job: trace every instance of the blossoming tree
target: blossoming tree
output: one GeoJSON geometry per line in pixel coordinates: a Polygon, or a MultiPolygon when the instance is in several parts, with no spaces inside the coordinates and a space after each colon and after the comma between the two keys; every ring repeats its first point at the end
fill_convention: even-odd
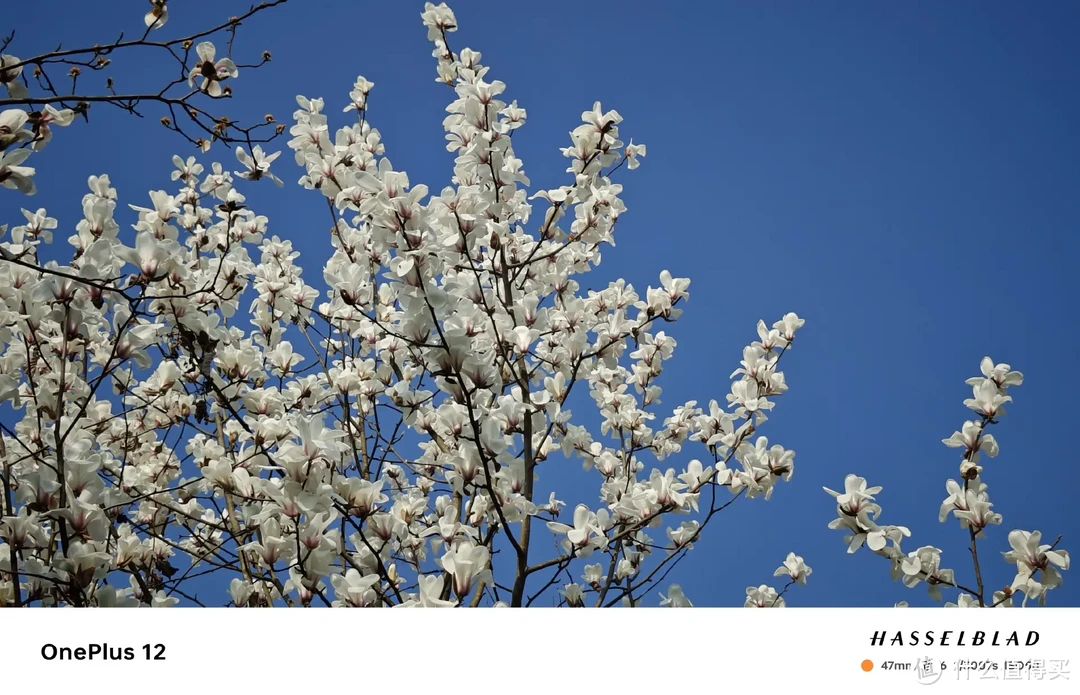
{"type": "MultiPolygon", "coordinates": [[[[148,40],[168,19],[165,0],[153,0],[142,40],[21,59],[3,54],[0,75],[10,98],[0,100],[0,186],[34,194],[32,155],[92,104],[102,101],[132,112],[156,102],[171,112],[161,122],[207,152],[215,142],[234,148],[239,168],[174,156],[176,191],[150,191],[150,207],[136,207],[135,234],[121,233],[117,195],[106,174],[91,177],[67,257],[51,242],[57,223],[44,208],[29,211],[0,246],[0,395],[5,409],[0,422],[0,606],[204,604],[187,590],[193,580],[216,581],[220,595],[206,601],[241,606],[454,606],[558,604],[691,606],[689,598],[666,578],[720,512],[741,499],[766,501],[794,472],[794,453],[758,433],[787,385],[779,366],[804,321],[794,313],[758,325],[723,403],[686,404],[660,412],[658,378],[677,345],[663,327],[679,319],[690,282],[662,271],[657,285],[640,292],[623,280],[584,293],[576,279],[596,266],[625,209],[617,176],[636,169],[647,148],[620,139],[620,115],[595,103],[569,137],[565,185],[534,190],[511,141],[527,116],[472,49],[450,47],[457,21],[448,6],[427,4],[422,15],[450,101],[443,124],[455,167],[449,184],[433,193],[394,168],[367,113],[373,83],[358,77],[334,135],[321,98],[299,97],[288,144],[302,173],[298,185],[325,199],[333,231],[321,289],[303,274],[290,241],[267,234],[268,220],[245,205],[245,187],[281,183],[263,146],[285,130],[271,119],[248,129],[208,111],[247,67],[233,62],[231,37],[242,19],[283,1],[266,3],[210,31],[171,41],[148,40]],[[73,95],[80,68],[104,69],[112,53],[136,44],[167,50],[183,74],[158,93],[128,94],[62,96],[47,75],[56,64],[70,66],[73,95]],[[545,500],[534,491],[538,470],[578,458],[593,502],[568,511],[554,492],[545,500]],[[602,421],[594,432],[573,421],[570,395],[585,390],[602,421]],[[225,56],[207,36],[229,33],[225,56]]],[[[985,528],[1002,520],[991,510],[977,457],[998,453],[987,427],[1004,415],[1005,388],[1020,383],[1020,374],[986,359],[968,404],[980,417],[945,442],[965,451],[960,483],[950,480],[941,518],[953,514],[970,533],[977,589],[960,584],[932,546],[902,552],[906,528],[877,524],[876,489],[852,475],[835,498],[851,552],[863,545],[891,560],[894,578],[960,590],[959,605],[1009,605],[1015,591],[1042,601],[1068,566],[1068,554],[1025,530],[1009,534],[1017,575],[1009,590],[987,594],[976,550],[985,528]]],[[[749,586],[745,606],[784,607],[786,590],[812,574],[802,557],[790,552],[776,572],[783,586],[749,586]]]]}

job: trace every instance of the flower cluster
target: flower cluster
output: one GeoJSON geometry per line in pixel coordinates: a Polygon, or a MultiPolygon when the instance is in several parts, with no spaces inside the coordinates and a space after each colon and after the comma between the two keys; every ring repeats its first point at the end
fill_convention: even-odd
{"type": "MultiPolygon", "coordinates": [[[[531,605],[559,584],[552,600],[563,605],[640,605],[695,544],[716,515],[740,498],[768,500],[793,474],[795,453],[756,434],[788,387],[779,363],[805,321],[794,313],[757,326],[757,340],[744,347],[725,404],[686,402],[658,418],[663,367],[677,346],[669,331],[689,299],[689,280],[662,271],[657,285],[638,289],[624,279],[584,292],[577,278],[596,267],[626,208],[616,172],[638,169],[647,147],[622,141],[622,115],[595,102],[570,134],[566,185],[534,190],[510,137],[528,117],[474,50],[449,47],[458,23],[449,7],[427,5],[422,17],[434,47],[439,81],[453,89],[443,126],[454,164],[450,185],[433,192],[393,166],[367,112],[374,84],[359,76],[342,111],[356,119],[331,133],[323,99],[299,96],[288,144],[300,169],[299,185],[327,200],[331,251],[318,279],[305,275],[291,242],[271,233],[268,219],[249,208],[241,187],[269,179],[277,155],[252,145],[235,150],[240,168],[173,157],[175,190],[151,191],[146,206],[132,205],[134,235],[123,234],[118,194],[106,175],[91,177],[66,264],[44,253],[58,224],[45,209],[30,211],[0,247],[0,398],[18,414],[0,438],[4,498],[0,498],[0,605],[163,605],[204,600],[186,591],[189,576],[219,577],[221,600],[236,606],[300,605],[381,606],[531,605]],[[578,458],[587,500],[568,513],[554,491],[538,489],[541,473],[578,458]],[[601,419],[596,432],[574,423],[570,397],[587,390],[601,419]],[[700,456],[667,466],[692,445],[700,456]]],[[[200,43],[190,83],[210,96],[222,95],[237,66],[200,43]]],[[[23,112],[4,112],[9,144],[47,141],[44,124],[27,130],[23,112]]],[[[30,175],[14,157],[0,179],[26,191],[30,175]]],[[[792,554],[778,573],[803,584],[811,570],[792,554]]],[[[146,20],[148,31],[165,23],[165,2],[154,2],[146,20]]],[[[677,585],[660,595],[665,606],[691,605],[677,585]]]]}
{"type": "MultiPolygon", "coordinates": [[[[36,172],[35,168],[23,164],[32,153],[41,151],[52,138],[52,126],[68,126],[72,121],[75,113],[70,109],[57,109],[50,105],[45,105],[42,111],[29,113],[19,109],[0,110],[0,187],[17,190],[27,195],[33,195],[37,190],[32,178],[36,172]]],[[[0,61],[18,62],[15,58],[5,55],[0,61]]]]}
{"type": "Polygon", "coordinates": [[[986,590],[978,552],[978,541],[986,538],[985,532],[989,526],[1002,524],[1003,517],[993,510],[986,484],[981,477],[980,452],[995,458],[999,451],[998,442],[985,430],[1005,415],[1005,404],[1013,401],[1006,389],[1023,383],[1023,375],[1006,364],[995,364],[990,357],[984,357],[980,363],[981,375],[966,380],[974,395],[963,402],[979,419],[965,422],[961,429],[942,441],[947,447],[962,449],[959,481],[951,479],[946,482],[947,497],[940,507],[939,521],[945,522],[951,514],[968,533],[975,578],[974,589],[957,582],[955,570],[942,567],[942,550],[932,546],[924,546],[905,554],[901,549],[901,540],[912,535],[907,527],[880,525],[876,520],[882,509],[874,500],[882,487],[867,487],[865,479],[852,474],[846,476],[844,493],[824,489],[836,499],[838,516],[828,527],[845,531],[849,552],[855,552],[863,545],[891,561],[891,576],[911,588],[925,582],[932,600],[943,600],[942,586],[960,590],[957,602],[946,602],[946,606],[1012,606],[1016,591],[1024,594],[1023,605],[1031,598],[1044,605],[1049,590],[1062,584],[1061,571],[1069,568],[1069,554],[1057,548],[1057,542],[1043,545],[1041,532],[1014,530],[1007,535],[1011,550],[1002,554],[1008,563],[1015,564],[1016,574],[1010,584],[992,594],[986,590]]]}
{"type": "Polygon", "coordinates": [[[806,565],[803,558],[791,552],[786,558],[783,564],[774,572],[774,576],[788,577],[787,583],[779,592],[774,588],[765,584],[747,587],[744,607],[761,608],[779,608],[786,607],[786,602],[783,596],[791,586],[796,584],[805,585],[812,571],[810,567],[806,565]]]}

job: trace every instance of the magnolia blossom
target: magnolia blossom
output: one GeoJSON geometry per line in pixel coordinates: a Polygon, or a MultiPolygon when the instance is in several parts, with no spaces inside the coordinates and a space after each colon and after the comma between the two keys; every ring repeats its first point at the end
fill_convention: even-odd
{"type": "Polygon", "coordinates": [[[179,246],[173,240],[160,240],[156,238],[150,232],[142,232],[136,238],[135,248],[117,248],[117,256],[136,266],[144,278],[153,278],[167,272],[177,260],[179,246]]]}
{"type": "Polygon", "coordinates": [[[197,184],[199,175],[203,172],[204,168],[202,164],[197,162],[195,156],[190,156],[185,160],[178,155],[174,155],[172,160],[177,169],[170,174],[173,181],[181,180],[192,185],[197,184]]]}
{"type": "Polygon", "coordinates": [[[215,61],[216,49],[213,43],[208,41],[203,41],[196,46],[196,52],[198,59],[188,76],[188,86],[195,87],[197,77],[199,81],[199,89],[212,97],[220,97],[223,93],[221,83],[229,78],[235,78],[239,75],[236,65],[230,58],[226,57],[215,61]]]}
{"type": "Polygon", "coordinates": [[[601,526],[601,521],[597,514],[590,511],[586,505],[578,505],[575,509],[573,519],[573,526],[557,522],[548,522],[547,527],[554,533],[567,535],[562,547],[566,552],[573,553],[579,557],[588,557],[597,546],[598,541],[596,536],[603,533],[601,526]]]}
{"type": "Polygon", "coordinates": [[[783,564],[774,572],[774,576],[785,576],[789,577],[791,581],[801,584],[806,584],[808,577],[812,573],[812,569],[806,565],[802,557],[790,552],[787,556],[783,564]]]}
{"type": "Polygon", "coordinates": [[[490,576],[490,571],[486,567],[490,553],[486,547],[462,543],[442,557],[441,563],[444,570],[450,575],[454,592],[459,599],[463,599],[468,596],[473,586],[473,581],[481,581],[490,576]]]}
{"type": "Polygon", "coordinates": [[[0,150],[6,149],[23,141],[30,140],[34,137],[32,131],[24,127],[29,119],[29,114],[21,109],[9,109],[0,112],[0,150]]]}
{"type": "Polygon", "coordinates": [[[901,562],[901,570],[904,576],[904,582],[906,586],[912,587],[922,581],[927,583],[930,596],[936,600],[941,600],[941,584],[953,585],[954,579],[954,572],[950,569],[944,569],[940,568],[941,556],[941,549],[925,546],[908,554],[901,562]]]}
{"type": "Polygon", "coordinates": [[[757,587],[751,586],[747,587],[744,607],[769,608],[781,608],[786,607],[786,603],[783,597],[779,595],[775,589],[769,586],[763,584],[757,587]]]}
{"type": "Polygon", "coordinates": [[[824,487],[825,491],[836,499],[837,504],[846,515],[853,516],[863,512],[874,515],[881,510],[879,506],[871,503],[873,496],[882,490],[881,486],[867,488],[865,479],[850,473],[845,478],[845,493],[840,493],[824,487]]]}
{"type": "Polygon", "coordinates": [[[680,585],[676,584],[671,584],[666,595],[660,593],[661,599],[660,606],[665,607],[694,607],[689,598],[684,594],[680,585]]]}
{"type": "Polygon", "coordinates": [[[284,183],[269,171],[271,163],[280,156],[280,151],[269,155],[265,155],[260,145],[254,145],[251,156],[241,147],[236,147],[236,157],[247,170],[243,172],[235,172],[242,178],[253,181],[265,178],[271,179],[280,188],[284,183]]]}
{"type": "Polygon", "coordinates": [[[1014,530],[1009,533],[1008,540],[1013,549],[1004,553],[1005,561],[1010,562],[1015,562],[1019,571],[1030,575],[1039,570],[1048,570],[1053,566],[1066,571],[1069,567],[1069,556],[1067,551],[1053,551],[1054,545],[1041,544],[1041,532],[1033,532],[1014,530]]]}
{"type": "Polygon", "coordinates": [[[368,95],[374,87],[374,83],[361,76],[355,81],[352,91],[349,94],[351,100],[349,104],[343,108],[343,112],[347,112],[353,110],[361,112],[366,110],[367,100],[368,95]]]}
{"type": "Polygon", "coordinates": [[[372,588],[380,579],[377,573],[363,576],[355,569],[349,568],[344,575],[333,575],[331,579],[335,594],[338,598],[335,604],[352,607],[364,607],[374,605],[377,600],[377,594],[372,588]]]}
{"type": "Polygon", "coordinates": [[[53,137],[52,126],[66,127],[72,123],[75,115],[71,109],[65,109],[59,110],[51,105],[45,105],[41,112],[38,112],[32,120],[34,135],[33,141],[31,146],[34,151],[40,151],[53,137]]]}
{"type": "Polygon", "coordinates": [[[646,156],[647,148],[644,144],[635,145],[632,141],[627,146],[625,150],[625,156],[627,163],[627,167],[632,170],[641,165],[637,158],[646,156]]]}
{"type": "Polygon", "coordinates": [[[973,397],[964,401],[965,406],[989,418],[1005,415],[1004,404],[1010,402],[1013,398],[1002,393],[1001,389],[992,379],[985,379],[973,386],[973,397]]]}
{"type": "Polygon", "coordinates": [[[958,607],[965,608],[980,607],[976,598],[966,593],[961,593],[957,598],[957,602],[946,602],[944,607],[958,607]]]}
{"type": "Polygon", "coordinates": [[[563,597],[566,604],[571,607],[584,607],[585,594],[581,586],[575,583],[571,583],[564,586],[559,592],[563,597]]]}
{"type": "Polygon", "coordinates": [[[19,78],[22,76],[23,70],[22,60],[12,55],[4,54],[0,56],[0,84],[3,84],[7,90],[9,97],[13,99],[21,99],[28,97],[28,91],[26,87],[19,78]]]}
{"type": "Polygon", "coordinates": [[[1002,524],[1002,516],[990,510],[993,505],[986,497],[981,497],[969,489],[965,494],[965,508],[954,510],[954,516],[961,521],[961,527],[969,528],[979,537],[983,537],[983,531],[987,526],[1002,524]]]}
{"type": "Polygon", "coordinates": [[[987,355],[980,362],[981,377],[972,377],[965,382],[969,385],[976,386],[987,380],[991,381],[1001,389],[1022,384],[1024,378],[1021,372],[1012,370],[1010,365],[1005,363],[997,364],[987,355]]]}
{"type": "Polygon", "coordinates": [[[36,172],[35,168],[21,165],[32,154],[30,149],[23,148],[19,149],[13,149],[0,153],[0,186],[11,189],[15,189],[27,195],[33,195],[36,191],[36,186],[31,178],[36,172]]]}
{"type": "Polygon", "coordinates": [[[1017,570],[1011,589],[1015,591],[1022,591],[1026,598],[1037,598],[1042,605],[1046,600],[1046,592],[1061,585],[1062,581],[1061,571],[1069,569],[1070,561],[1068,551],[1056,549],[1056,544],[1042,544],[1041,532],[1037,531],[1031,532],[1019,530],[1012,530],[1008,537],[1011,550],[1002,554],[1006,562],[1015,563],[1017,570]]]}
{"type": "Polygon", "coordinates": [[[444,577],[440,575],[420,575],[419,580],[419,594],[408,598],[401,603],[397,604],[398,607],[451,607],[456,606],[458,602],[441,599],[444,585],[444,577]]]}
{"type": "Polygon", "coordinates": [[[25,506],[19,516],[9,516],[0,520],[0,537],[17,550],[29,547],[42,547],[49,543],[39,523],[39,515],[30,512],[25,506]]]}
{"type": "Polygon", "coordinates": [[[965,458],[972,463],[979,461],[979,452],[983,451],[992,458],[998,455],[998,446],[992,435],[983,433],[984,429],[982,424],[971,421],[964,422],[962,431],[956,432],[949,438],[942,441],[951,448],[963,448],[965,452],[965,458]]]}
{"type": "Polygon", "coordinates": [[[148,29],[159,29],[163,27],[168,19],[168,10],[166,4],[166,0],[150,0],[151,10],[146,13],[144,17],[144,23],[148,29]]]}

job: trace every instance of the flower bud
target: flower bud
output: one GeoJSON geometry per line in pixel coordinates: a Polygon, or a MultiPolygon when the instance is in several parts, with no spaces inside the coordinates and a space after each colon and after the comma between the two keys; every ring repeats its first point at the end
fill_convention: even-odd
{"type": "Polygon", "coordinates": [[[967,480],[974,480],[982,473],[982,467],[975,464],[969,461],[965,461],[961,464],[960,471],[961,477],[967,480]]]}

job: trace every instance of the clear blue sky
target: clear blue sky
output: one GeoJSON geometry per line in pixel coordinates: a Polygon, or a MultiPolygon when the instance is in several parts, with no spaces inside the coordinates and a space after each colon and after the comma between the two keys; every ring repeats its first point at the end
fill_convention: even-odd
{"type": "MultiPolygon", "coordinates": [[[[514,144],[535,186],[553,187],[566,182],[560,148],[595,98],[623,114],[622,136],[649,145],[642,167],[622,178],[628,210],[600,269],[583,284],[595,286],[621,275],[642,289],[664,269],[694,279],[683,319],[670,330],[680,344],[662,380],[664,407],[723,398],[756,322],[794,311],[808,320],[795,350],[783,359],[790,387],[761,433],[797,452],[795,477],[772,497],[731,506],[672,577],[698,605],[741,605],[744,587],[765,582],[791,549],[815,569],[808,586],[789,591],[790,605],[930,605],[924,585],[911,590],[889,580],[887,562],[864,552],[847,556],[840,532],[827,529],[835,509],[821,486],[840,488],[851,471],[882,487],[883,522],[909,526],[908,549],[935,544],[963,581],[972,577],[964,530],[936,521],[946,479],[957,475],[958,456],[941,443],[971,415],[962,405],[983,354],[1025,372],[1007,416],[995,431],[1003,454],[985,462],[984,480],[1004,521],[981,546],[988,586],[1004,586],[1014,574],[1000,558],[1008,528],[1038,529],[1080,553],[1080,525],[1072,511],[1078,480],[1072,395],[1078,391],[1077,261],[1080,188],[1080,7],[1070,2],[755,3],[456,2],[460,27],[453,45],[477,49],[530,117],[514,144]]],[[[290,3],[251,20],[238,37],[239,58],[273,50],[271,65],[241,74],[225,113],[236,118],[272,113],[289,122],[296,94],[326,97],[333,128],[357,73],[376,82],[369,109],[395,167],[437,190],[448,182],[451,165],[440,124],[450,91],[437,84],[418,2],[366,3],[322,0],[290,3]]],[[[46,206],[60,221],[60,241],[73,229],[88,174],[109,173],[124,203],[144,204],[149,188],[172,188],[170,157],[190,147],[162,130],[152,107],[142,122],[99,105],[36,156],[38,196],[0,195],[0,221],[19,224],[18,208],[46,206]]],[[[110,40],[119,28],[139,33],[146,2],[76,2],[26,4],[17,14],[15,55],[110,40]]],[[[304,254],[306,275],[319,278],[328,247],[325,203],[293,184],[300,175],[282,138],[275,170],[287,188],[246,187],[251,204],[304,254]]],[[[176,36],[247,8],[246,2],[177,2],[163,35],[176,36]]],[[[591,482],[561,499],[591,499],[593,480],[568,463],[566,471],[542,470],[542,489],[561,480],[591,482]]],[[[1057,605],[1080,605],[1080,576],[1074,568],[1050,599],[1057,605]]],[[[117,59],[117,90],[147,83],[133,63],[117,59]]],[[[232,167],[236,160],[222,149],[215,156],[232,167]]]]}

